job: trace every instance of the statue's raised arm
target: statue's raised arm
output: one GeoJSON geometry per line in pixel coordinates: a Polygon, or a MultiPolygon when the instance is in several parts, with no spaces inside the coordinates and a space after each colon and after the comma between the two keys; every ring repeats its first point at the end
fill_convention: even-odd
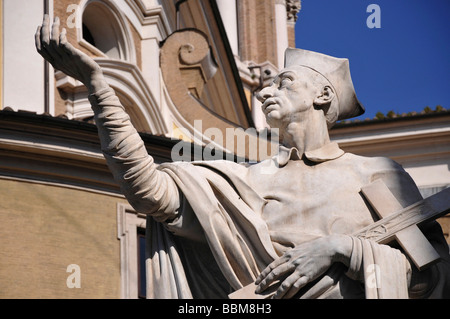
{"type": "Polygon", "coordinates": [[[123,193],[134,208],[140,212],[150,214],[158,220],[163,221],[176,217],[179,201],[178,190],[172,179],[163,172],[158,170],[152,158],[147,152],[143,142],[130,120],[114,91],[108,84],[99,65],[90,57],[70,44],[67,40],[65,28],[60,31],[59,17],[55,18],[51,27],[50,25],[49,16],[45,14],[42,26],[38,27],[35,37],[36,48],[40,55],[50,63],[55,68],[83,83],[89,89],[89,97],[95,116],[95,121],[98,129],[103,153],[111,170],[123,193]]]}

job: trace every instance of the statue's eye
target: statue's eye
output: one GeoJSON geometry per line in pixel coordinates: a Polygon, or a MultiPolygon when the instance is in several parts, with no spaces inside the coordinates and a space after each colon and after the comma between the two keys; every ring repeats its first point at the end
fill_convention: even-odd
{"type": "Polygon", "coordinates": [[[292,82],[292,78],[288,77],[284,77],[280,82],[280,87],[284,87],[289,86],[292,82]]]}

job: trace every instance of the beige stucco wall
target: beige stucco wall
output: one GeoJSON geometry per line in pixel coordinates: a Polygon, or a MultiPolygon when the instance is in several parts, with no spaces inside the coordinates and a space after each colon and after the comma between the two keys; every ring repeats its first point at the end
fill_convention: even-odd
{"type": "Polygon", "coordinates": [[[119,242],[117,235],[116,211],[118,202],[125,202],[121,198],[79,190],[33,183],[0,179],[0,298],[120,298],[120,271],[119,242]],[[81,279],[81,288],[68,288],[66,282],[69,275],[66,268],[71,264],[80,265],[81,279]]]}

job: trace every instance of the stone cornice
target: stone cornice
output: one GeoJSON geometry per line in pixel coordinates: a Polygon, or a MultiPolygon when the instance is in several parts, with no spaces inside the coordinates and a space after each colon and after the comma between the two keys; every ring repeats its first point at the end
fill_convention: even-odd
{"type": "MultiPolygon", "coordinates": [[[[95,125],[88,123],[26,112],[18,112],[3,110],[0,114],[0,175],[11,178],[28,179],[34,181],[47,182],[110,193],[120,194],[119,188],[114,181],[103,156],[95,125]]],[[[165,137],[146,134],[141,134],[148,151],[158,163],[171,161],[171,150],[177,141],[173,141],[165,137]]]]}

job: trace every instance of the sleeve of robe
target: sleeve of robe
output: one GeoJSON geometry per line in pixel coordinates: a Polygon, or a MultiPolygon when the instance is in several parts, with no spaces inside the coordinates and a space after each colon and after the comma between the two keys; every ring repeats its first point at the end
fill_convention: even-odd
{"type": "Polygon", "coordinates": [[[166,222],[170,222],[178,219],[181,199],[177,186],[167,173],[159,170],[152,157],[148,154],[143,141],[131,122],[113,89],[108,87],[89,96],[95,119],[101,144],[102,151],[115,180],[119,184],[121,191],[136,211],[147,214],[147,227],[151,227],[151,236],[147,236],[147,256],[151,257],[146,260],[147,286],[147,298],[192,298],[183,267],[178,252],[175,248],[172,236],[167,231],[164,226],[166,222]]]}
{"type": "Polygon", "coordinates": [[[179,197],[178,190],[172,179],[165,173],[158,170],[153,158],[148,154],[143,141],[131,122],[129,117],[112,88],[108,87],[89,96],[92,108],[94,112],[103,154],[112,173],[122,192],[136,211],[151,215],[155,220],[162,222],[176,218],[179,206],[179,197]]]}

